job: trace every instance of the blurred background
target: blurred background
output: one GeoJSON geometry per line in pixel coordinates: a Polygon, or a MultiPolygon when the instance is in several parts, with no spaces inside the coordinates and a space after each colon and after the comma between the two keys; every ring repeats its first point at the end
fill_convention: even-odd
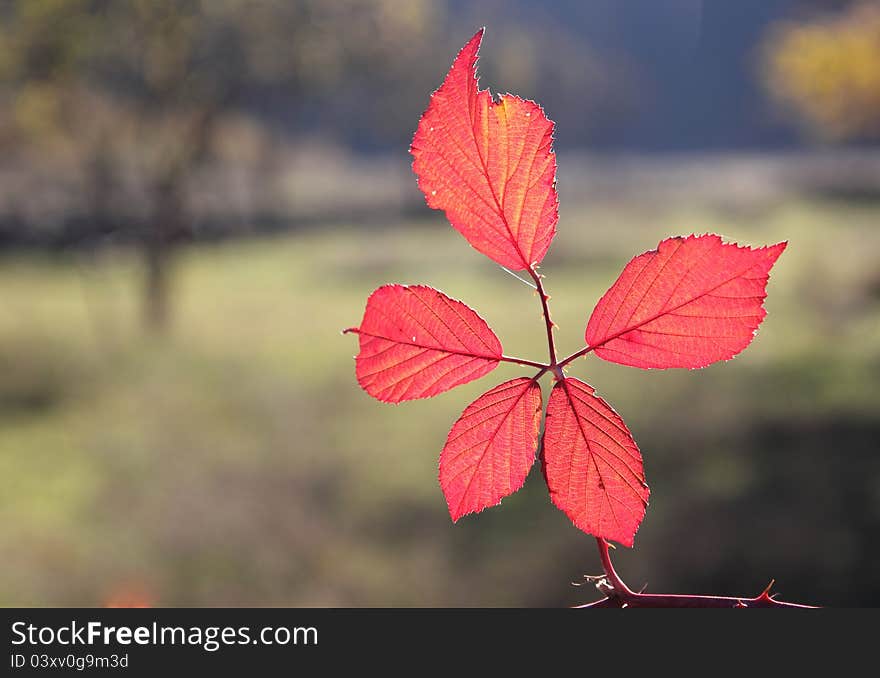
{"type": "Polygon", "coordinates": [[[354,374],[355,338],[338,332],[359,323],[368,294],[383,282],[428,283],[477,308],[513,355],[542,360],[546,351],[537,301],[529,290],[472,249],[419,194],[407,149],[420,115],[462,45],[482,25],[488,26],[480,61],[481,85],[539,100],[557,125],[560,231],[543,266],[563,354],[580,348],[587,315],[630,258],[669,235],[713,231],[745,244],[791,243],[770,279],[767,318],[754,344],[738,359],[699,371],[640,371],[587,358],[570,372],[590,382],[625,418],[643,452],[653,498],[634,550],[617,549],[617,567],[631,586],[655,591],[755,595],[774,577],[783,599],[833,606],[880,605],[880,3],[808,0],[504,0],[0,0],[0,579],[2,605],[567,606],[598,598],[596,591],[570,584],[600,570],[595,544],[552,507],[537,467],[523,490],[493,509],[451,525],[436,478],[438,457],[450,425],[470,400],[518,371],[509,368],[428,401],[383,406],[358,389],[354,374]]]}

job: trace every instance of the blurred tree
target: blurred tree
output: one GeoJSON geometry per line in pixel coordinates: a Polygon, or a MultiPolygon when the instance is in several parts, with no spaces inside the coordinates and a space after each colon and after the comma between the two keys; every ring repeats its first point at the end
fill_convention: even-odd
{"type": "Polygon", "coordinates": [[[380,71],[386,63],[403,60],[431,24],[432,4],[426,0],[402,3],[391,0],[126,0],[0,0],[0,101],[11,114],[0,125],[7,142],[26,145],[68,159],[87,177],[88,214],[95,223],[106,225],[113,220],[111,205],[119,181],[132,172],[141,177],[148,199],[147,225],[138,235],[143,247],[146,274],[144,317],[148,328],[160,329],[167,325],[169,262],[173,242],[188,231],[187,184],[193,172],[210,158],[219,144],[218,123],[234,111],[248,110],[249,96],[265,88],[284,88],[287,102],[307,103],[312,95],[332,91],[344,74],[380,71]]]}
{"type": "Polygon", "coordinates": [[[807,22],[782,24],[769,30],[763,49],[764,82],[770,95],[783,106],[797,116],[809,132],[827,140],[880,139],[880,4],[873,2],[859,2],[836,14],[824,16],[807,22]]]}

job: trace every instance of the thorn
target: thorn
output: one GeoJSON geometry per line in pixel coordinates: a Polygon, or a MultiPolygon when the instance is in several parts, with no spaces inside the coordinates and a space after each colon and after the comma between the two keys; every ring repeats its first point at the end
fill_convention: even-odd
{"type": "Polygon", "coordinates": [[[738,600],[736,604],[735,603],[734,608],[746,608],[748,607],[742,600],[738,600]]]}
{"type": "Polygon", "coordinates": [[[579,587],[589,583],[599,585],[596,583],[605,580],[606,576],[604,573],[597,575],[592,575],[586,574],[582,575],[583,581],[577,582],[571,582],[571,586],[579,587]]]}
{"type": "Polygon", "coordinates": [[[606,579],[606,575],[604,573],[596,575],[592,575],[584,574],[583,577],[586,581],[597,582],[606,579]]]}
{"type": "Polygon", "coordinates": [[[772,600],[769,594],[771,589],[775,583],[775,579],[771,579],[766,587],[757,598],[764,600],[772,600]]]}
{"type": "Polygon", "coordinates": [[[601,593],[607,597],[613,597],[616,593],[613,586],[608,582],[607,578],[603,575],[597,579],[594,583],[597,590],[601,593]]]}
{"type": "Polygon", "coordinates": [[[616,550],[616,545],[609,541],[608,540],[607,545],[608,547],[613,550],[616,550]]]}
{"type": "Polygon", "coordinates": [[[644,593],[648,586],[648,585],[647,581],[643,586],[638,592],[640,594],[644,593]]]}

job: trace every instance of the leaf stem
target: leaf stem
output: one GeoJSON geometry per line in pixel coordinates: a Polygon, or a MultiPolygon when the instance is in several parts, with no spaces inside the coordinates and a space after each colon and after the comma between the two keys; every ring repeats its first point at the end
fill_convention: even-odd
{"type": "Polygon", "coordinates": [[[515,363],[516,364],[533,367],[543,370],[549,369],[551,367],[545,363],[509,356],[503,355],[499,360],[503,362],[515,363]]]}
{"type": "Polygon", "coordinates": [[[560,368],[564,367],[571,362],[593,351],[595,347],[589,346],[585,346],[585,347],[561,360],[558,364],[560,368]]]}
{"type": "MultiPolygon", "coordinates": [[[[501,357],[489,356],[484,356],[464,351],[457,351],[450,349],[435,347],[427,347],[419,344],[395,340],[397,343],[424,348],[432,348],[435,350],[457,355],[463,355],[471,357],[479,357],[502,362],[507,362],[536,368],[541,370],[541,374],[552,367],[548,364],[512,356],[501,355],[501,357]]],[[[342,334],[354,333],[359,335],[363,333],[359,327],[351,327],[341,331],[342,334]]]]}
{"type": "Polygon", "coordinates": [[[597,543],[602,564],[604,570],[609,584],[618,595],[635,595],[635,592],[630,589],[620,577],[615,570],[610,557],[609,544],[604,538],[597,538],[597,543]]]}
{"type": "Polygon", "coordinates": [[[528,269],[530,275],[535,283],[535,288],[539,296],[546,328],[547,337],[550,362],[546,369],[552,370],[558,381],[564,378],[561,367],[557,362],[556,350],[553,332],[554,323],[551,318],[549,307],[549,295],[545,292],[542,281],[542,276],[536,271],[534,265],[528,269]]]}
{"type": "Polygon", "coordinates": [[[787,608],[814,609],[813,606],[778,601],[770,592],[773,581],[756,597],[736,597],[676,594],[648,594],[634,591],[628,587],[615,570],[610,555],[608,542],[602,538],[597,538],[599,553],[605,575],[597,580],[597,588],[605,594],[606,598],[577,607],[582,608],[605,607],[630,608],[640,607],[647,608],[787,608]]]}

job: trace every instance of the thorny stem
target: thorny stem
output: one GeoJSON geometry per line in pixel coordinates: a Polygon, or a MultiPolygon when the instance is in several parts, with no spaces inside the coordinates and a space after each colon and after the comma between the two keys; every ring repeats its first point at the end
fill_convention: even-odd
{"type": "Polygon", "coordinates": [[[551,318],[548,302],[550,298],[545,291],[542,282],[542,276],[537,272],[534,266],[527,269],[535,284],[535,288],[540,300],[546,328],[547,337],[550,360],[550,364],[544,367],[538,376],[542,375],[544,371],[551,370],[558,381],[564,378],[561,367],[557,362],[555,343],[553,333],[554,324],[551,318]]]}
{"type": "Polygon", "coordinates": [[[565,367],[566,365],[580,357],[584,356],[591,352],[596,347],[587,346],[570,355],[559,362],[558,365],[561,368],[565,367]]]}
{"type": "Polygon", "coordinates": [[[596,586],[606,597],[598,601],[580,606],[578,608],[605,607],[630,608],[638,607],[653,608],[787,608],[815,609],[811,606],[778,601],[770,591],[773,581],[758,595],[752,598],[677,594],[648,594],[634,591],[628,587],[615,570],[611,561],[608,542],[602,538],[596,538],[604,573],[596,582],[596,586]]]}
{"type": "Polygon", "coordinates": [[[613,566],[610,556],[609,544],[605,539],[597,537],[597,542],[599,550],[601,562],[609,584],[614,591],[621,595],[633,595],[636,593],[631,590],[619,576],[613,566]]]}

